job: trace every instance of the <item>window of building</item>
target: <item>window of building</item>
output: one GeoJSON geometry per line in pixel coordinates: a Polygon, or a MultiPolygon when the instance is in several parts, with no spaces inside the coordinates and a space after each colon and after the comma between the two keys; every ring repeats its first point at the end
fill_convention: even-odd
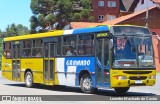
{"type": "Polygon", "coordinates": [[[144,0],[141,0],[141,4],[144,4],[144,0]]]}
{"type": "Polygon", "coordinates": [[[43,43],[42,39],[35,39],[37,40],[33,40],[32,54],[32,57],[42,57],[42,47],[43,43]]]}
{"type": "Polygon", "coordinates": [[[4,44],[3,49],[4,47],[3,51],[4,49],[3,54],[6,58],[11,58],[11,43],[9,42],[5,43],[4,44]]]}
{"type": "Polygon", "coordinates": [[[63,55],[70,56],[75,56],[76,54],[76,48],[77,40],[77,36],[64,36],[63,39],[62,52],[63,55]]]}
{"type": "Polygon", "coordinates": [[[99,15],[98,18],[99,21],[103,21],[104,19],[104,15],[99,15]]]}
{"type": "Polygon", "coordinates": [[[114,15],[107,15],[107,20],[112,20],[116,18],[116,16],[114,15]]]}
{"type": "Polygon", "coordinates": [[[108,1],[107,4],[108,7],[116,7],[116,1],[108,1]]]}
{"type": "Polygon", "coordinates": [[[94,44],[94,34],[87,34],[83,35],[79,35],[78,46],[78,55],[93,55],[94,53],[94,46],[93,48],[94,44]]]}
{"type": "Polygon", "coordinates": [[[98,5],[99,7],[103,7],[104,5],[104,1],[98,1],[98,5]]]}

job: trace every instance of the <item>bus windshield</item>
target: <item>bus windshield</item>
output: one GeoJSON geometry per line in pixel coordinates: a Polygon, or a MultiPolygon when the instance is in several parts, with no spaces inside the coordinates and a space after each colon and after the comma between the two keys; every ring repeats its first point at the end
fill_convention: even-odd
{"type": "Polygon", "coordinates": [[[122,34],[118,33],[117,36],[115,32],[114,37],[114,56],[113,67],[120,68],[153,68],[154,66],[153,49],[152,44],[152,40],[150,35],[149,34],[141,33],[127,33],[127,32],[122,34]]]}

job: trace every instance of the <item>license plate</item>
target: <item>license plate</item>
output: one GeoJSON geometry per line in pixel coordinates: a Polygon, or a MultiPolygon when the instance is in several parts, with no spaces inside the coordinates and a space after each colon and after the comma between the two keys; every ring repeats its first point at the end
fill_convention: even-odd
{"type": "Polygon", "coordinates": [[[142,82],[142,80],[136,80],[135,83],[137,84],[141,84],[142,82]]]}

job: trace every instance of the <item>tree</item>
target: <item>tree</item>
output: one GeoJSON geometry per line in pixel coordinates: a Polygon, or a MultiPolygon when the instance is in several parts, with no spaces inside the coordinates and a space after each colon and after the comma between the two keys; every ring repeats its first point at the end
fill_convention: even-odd
{"type": "Polygon", "coordinates": [[[31,0],[30,8],[31,8],[33,14],[34,14],[30,19],[31,27],[31,33],[36,33],[34,32],[40,31],[42,32],[47,31],[50,29],[63,29],[63,28],[66,24],[66,23],[74,21],[82,21],[80,20],[86,21],[90,21],[94,20],[93,17],[90,16],[91,6],[91,0],[31,0]]]}
{"type": "Polygon", "coordinates": [[[6,30],[2,33],[4,36],[5,37],[17,36],[22,35],[29,34],[29,31],[27,27],[20,24],[16,25],[14,23],[12,24],[7,26],[6,30]]]}
{"type": "Polygon", "coordinates": [[[32,17],[31,15],[30,21],[31,33],[35,33],[37,30],[44,31],[45,31],[45,30],[48,26],[49,24],[52,28],[53,23],[54,25],[55,19],[56,21],[54,14],[53,16],[54,6],[54,0],[32,0],[30,6],[31,9],[34,15],[32,17]]]}
{"type": "Polygon", "coordinates": [[[17,35],[25,35],[30,33],[31,32],[27,29],[29,28],[20,24],[18,24],[16,28],[18,33],[17,35]]]}

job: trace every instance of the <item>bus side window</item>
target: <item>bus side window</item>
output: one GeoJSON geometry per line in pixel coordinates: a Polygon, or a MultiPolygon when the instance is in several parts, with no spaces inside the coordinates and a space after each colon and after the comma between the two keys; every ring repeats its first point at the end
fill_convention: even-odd
{"type": "Polygon", "coordinates": [[[11,43],[9,42],[5,43],[4,44],[3,55],[7,58],[11,58],[11,43]]]}
{"type": "Polygon", "coordinates": [[[33,40],[33,44],[32,53],[32,57],[42,57],[42,47],[43,43],[42,39],[35,39],[37,40],[33,40]]]}
{"type": "Polygon", "coordinates": [[[32,44],[31,40],[25,40],[23,43],[23,52],[22,57],[31,57],[31,48],[32,44]]]}
{"type": "Polygon", "coordinates": [[[63,55],[70,56],[75,56],[77,54],[77,50],[76,46],[77,42],[77,36],[64,36],[63,39],[63,43],[62,47],[63,51],[63,55]]]}
{"type": "Polygon", "coordinates": [[[94,34],[85,34],[83,35],[79,35],[78,48],[78,55],[93,55],[94,51],[93,50],[94,38],[94,34]]]}
{"type": "Polygon", "coordinates": [[[56,38],[58,39],[58,42],[56,44],[56,56],[61,56],[61,37],[56,38]]]}

